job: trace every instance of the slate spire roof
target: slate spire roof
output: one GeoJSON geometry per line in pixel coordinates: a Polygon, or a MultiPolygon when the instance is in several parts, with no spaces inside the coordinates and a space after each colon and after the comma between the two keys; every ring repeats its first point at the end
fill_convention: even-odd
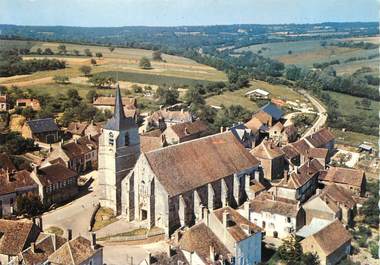
{"type": "Polygon", "coordinates": [[[137,126],[132,118],[128,117],[129,118],[126,118],[123,107],[122,99],[119,84],[117,84],[116,89],[115,104],[114,113],[112,118],[108,120],[104,128],[110,130],[119,131],[128,129],[128,128],[137,126]]]}

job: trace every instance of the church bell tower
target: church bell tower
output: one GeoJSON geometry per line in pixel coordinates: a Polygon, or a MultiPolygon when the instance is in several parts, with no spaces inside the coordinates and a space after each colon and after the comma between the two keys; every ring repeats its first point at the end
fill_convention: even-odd
{"type": "Polygon", "coordinates": [[[104,127],[101,135],[99,139],[99,150],[98,154],[99,174],[100,203],[102,207],[112,208],[115,214],[120,215],[121,213],[121,182],[133,168],[140,154],[140,140],[137,125],[132,117],[125,117],[119,84],[116,88],[115,104],[113,117],[109,119],[104,127]]]}

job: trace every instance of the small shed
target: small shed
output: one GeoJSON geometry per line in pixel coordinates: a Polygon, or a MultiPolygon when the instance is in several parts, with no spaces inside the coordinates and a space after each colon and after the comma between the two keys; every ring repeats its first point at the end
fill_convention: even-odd
{"type": "Polygon", "coordinates": [[[373,150],[374,149],[370,146],[366,144],[360,144],[359,146],[359,150],[360,152],[365,151],[371,153],[373,150]]]}

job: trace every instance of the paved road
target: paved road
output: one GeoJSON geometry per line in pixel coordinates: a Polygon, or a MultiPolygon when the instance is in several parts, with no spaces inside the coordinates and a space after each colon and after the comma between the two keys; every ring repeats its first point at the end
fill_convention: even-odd
{"type": "Polygon", "coordinates": [[[75,200],[68,204],[49,212],[44,214],[42,217],[44,227],[47,228],[51,226],[56,226],[62,228],[66,234],[67,229],[72,229],[73,237],[80,235],[84,236],[89,237],[88,229],[92,213],[98,202],[97,189],[97,183],[98,185],[97,176],[97,171],[92,171],[94,172],[89,173],[94,179],[94,183],[91,183],[90,188],[91,192],[75,200]]]}
{"type": "Polygon", "coordinates": [[[313,125],[312,127],[311,127],[304,133],[303,138],[306,137],[324,126],[327,120],[327,111],[321,103],[313,97],[307,92],[305,90],[301,90],[300,93],[307,97],[314,106],[316,108],[318,117],[316,121],[313,125]]]}

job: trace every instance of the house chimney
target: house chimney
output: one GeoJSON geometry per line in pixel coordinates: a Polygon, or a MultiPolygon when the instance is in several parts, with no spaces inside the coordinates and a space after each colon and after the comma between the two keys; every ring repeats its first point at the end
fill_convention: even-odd
{"type": "Polygon", "coordinates": [[[259,171],[255,171],[254,174],[255,181],[259,183],[260,181],[260,172],[259,171]]]}
{"type": "Polygon", "coordinates": [[[181,111],[182,115],[184,113],[184,109],[182,107],[181,111]]]}
{"type": "Polygon", "coordinates": [[[62,138],[60,142],[60,146],[61,148],[64,143],[64,139],[62,138]]]}
{"type": "Polygon", "coordinates": [[[72,229],[67,229],[67,239],[70,240],[72,239],[72,229]]]}
{"type": "Polygon", "coordinates": [[[212,263],[215,262],[215,249],[213,245],[210,245],[210,260],[212,263]]]}
{"type": "Polygon", "coordinates": [[[148,251],[147,264],[150,265],[151,265],[152,256],[150,251],[149,253],[148,251]]]}
{"type": "Polygon", "coordinates": [[[181,230],[177,230],[174,234],[174,239],[175,245],[177,245],[178,247],[181,237],[182,239],[182,232],[181,230]]]}
{"type": "Polygon", "coordinates": [[[208,226],[209,226],[209,216],[208,209],[207,207],[203,207],[202,211],[204,223],[208,226]]]}
{"type": "Polygon", "coordinates": [[[248,200],[244,202],[244,207],[243,205],[244,209],[244,214],[243,216],[248,220],[250,220],[250,203],[248,200]]]}
{"type": "Polygon", "coordinates": [[[228,211],[226,209],[223,213],[223,223],[224,227],[228,228],[226,227],[228,227],[229,215],[228,211]]]}
{"type": "Polygon", "coordinates": [[[39,230],[43,231],[43,223],[41,215],[40,217],[39,215],[36,219],[36,225],[41,229],[39,230]]]}
{"type": "Polygon", "coordinates": [[[31,251],[34,253],[36,253],[35,242],[32,242],[31,245],[31,251]]]}
{"type": "Polygon", "coordinates": [[[221,133],[224,132],[224,127],[222,126],[221,125],[220,130],[221,133]]]}
{"type": "Polygon", "coordinates": [[[96,234],[97,233],[93,232],[91,234],[91,245],[92,249],[95,249],[96,245],[97,245],[96,240],[96,234]]]}

